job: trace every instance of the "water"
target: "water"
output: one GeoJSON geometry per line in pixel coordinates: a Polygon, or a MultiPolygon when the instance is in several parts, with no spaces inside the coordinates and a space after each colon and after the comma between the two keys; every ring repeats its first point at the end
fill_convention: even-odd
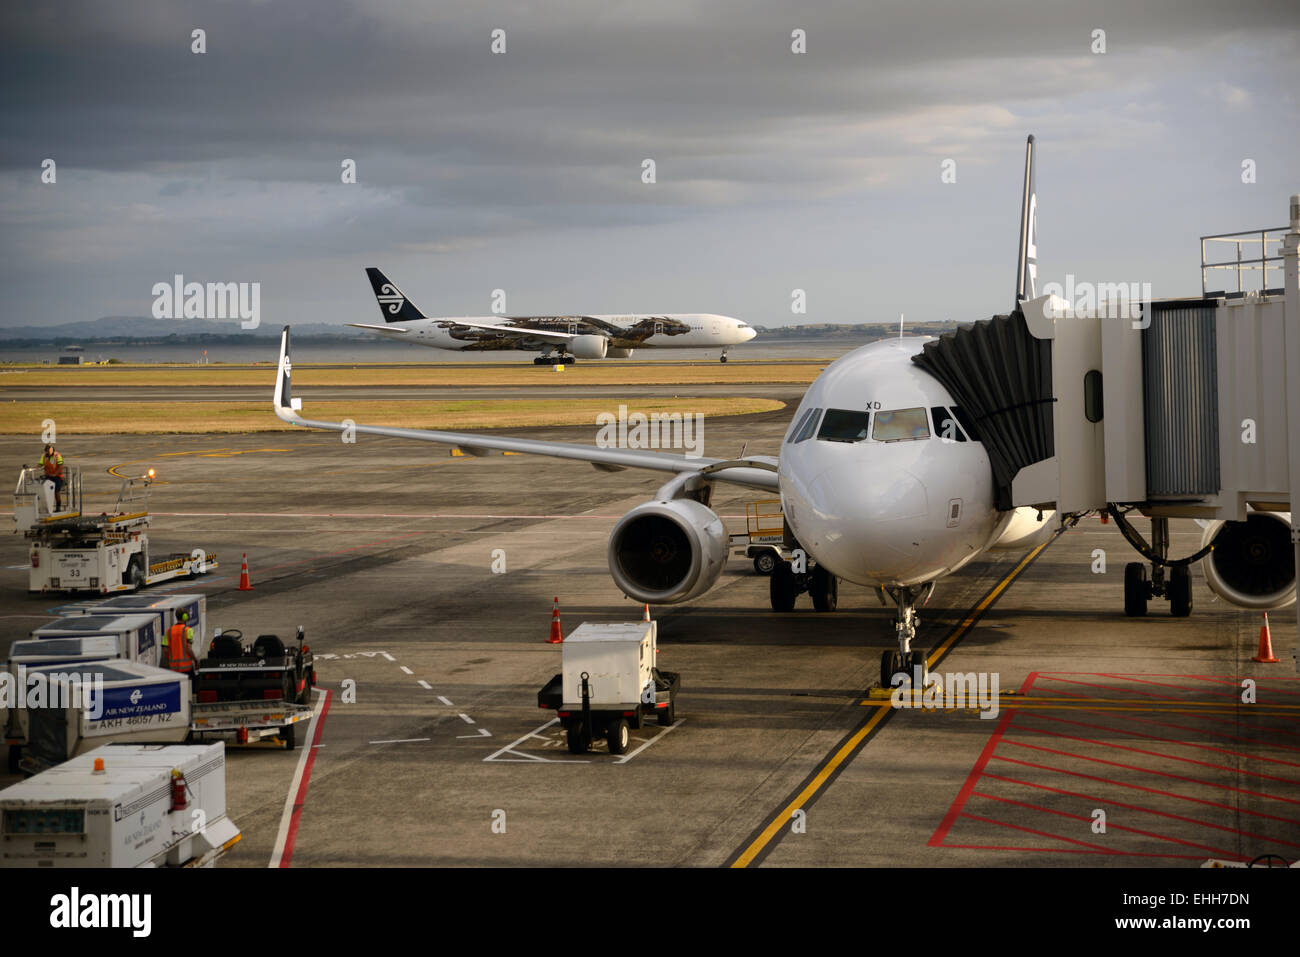
{"type": "MultiPolygon", "coordinates": [[[[519,351],[476,352],[455,352],[387,342],[325,342],[295,341],[292,354],[296,363],[515,363],[528,364],[535,353],[519,351]]],[[[757,341],[731,348],[728,361],[765,360],[833,359],[866,343],[867,339],[825,339],[757,341]]],[[[84,362],[114,359],[133,364],[175,363],[203,363],[203,346],[166,344],[133,344],[102,346],[90,344],[79,354],[84,362]]],[[[233,345],[207,345],[206,361],[211,364],[274,364],[278,359],[278,340],[268,338],[233,345]]],[[[720,349],[657,349],[636,350],[631,361],[717,361],[720,349]]],[[[51,347],[6,348],[2,359],[9,362],[57,362],[61,350],[51,347]]]]}

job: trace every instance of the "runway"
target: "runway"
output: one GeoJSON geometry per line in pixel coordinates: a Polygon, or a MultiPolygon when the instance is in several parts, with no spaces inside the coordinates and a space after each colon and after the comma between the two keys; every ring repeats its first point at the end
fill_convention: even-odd
{"type": "MultiPolygon", "coordinates": [[[[227,804],[245,838],[221,866],[547,865],[796,866],[1188,866],[1201,858],[1295,852],[1300,811],[1300,727],[1291,715],[1300,693],[1290,661],[1294,612],[1273,618],[1282,665],[1253,664],[1259,617],[1214,601],[1196,570],[1193,617],[1175,620],[1158,601],[1147,619],[1125,619],[1121,607],[1123,565],[1133,555],[1114,527],[1090,518],[1036,554],[995,552],[942,583],[920,616],[933,670],[999,675],[999,714],[888,708],[873,694],[881,650],[893,646],[892,614],[864,587],[841,585],[839,611],[818,615],[803,596],[792,614],[770,612],[766,583],[743,557],[733,558],[717,588],[685,605],[657,608],[662,665],[683,674],[679,725],[642,729],[625,757],[569,755],[535,693],[559,668],[560,651],[546,642],[552,599],[558,595],[566,634],[583,621],[613,622],[640,617],[609,579],[604,546],[617,516],[650,497],[663,478],[531,457],[453,458],[444,448],[366,437],[350,446],[332,434],[59,437],[62,454],[82,468],[88,497],[111,503],[122,475],[157,467],[151,536],[158,549],[205,547],[223,562],[216,574],[175,588],[208,593],[210,624],[256,634],[305,628],[329,702],[312,751],[230,750],[227,804]],[[1238,707],[1233,696],[1242,678],[1256,679],[1263,709],[1238,707]],[[237,591],[240,554],[248,555],[254,591],[237,591]],[[1097,809],[1106,811],[1106,833],[1094,832],[1097,809]],[[504,550],[505,573],[492,570],[497,549],[504,550]]],[[[27,596],[23,539],[0,538],[0,646],[51,619],[60,600],[27,596]]],[[[706,454],[776,454],[793,407],[777,413],[708,421],[706,454]]],[[[752,493],[719,485],[713,504],[735,530],[752,493]]],[[[7,435],[0,444],[10,462],[35,461],[38,440],[7,435]]],[[[590,428],[530,429],[533,437],[591,442],[590,428]]],[[[1200,537],[1195,525],[1175,522],[1173,551],[1185,555],[1200,537]]]]}

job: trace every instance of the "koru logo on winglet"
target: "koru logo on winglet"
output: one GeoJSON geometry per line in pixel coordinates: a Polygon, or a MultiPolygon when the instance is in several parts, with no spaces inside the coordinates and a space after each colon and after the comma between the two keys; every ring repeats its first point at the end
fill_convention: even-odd
{"type": "Polygon", "coordinates": [[[397,315],[406,302],[404,298],[391,283],[386,283],[381,286],[380,292],[377,296],[378,301],[383,305],[387,307],[388,314],[397,315]]]}

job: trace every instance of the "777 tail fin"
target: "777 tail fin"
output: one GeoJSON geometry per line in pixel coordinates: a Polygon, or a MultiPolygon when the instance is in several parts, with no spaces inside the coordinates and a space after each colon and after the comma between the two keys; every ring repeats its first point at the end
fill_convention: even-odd
{"type": "Polygon", "coordinates": [[[378,269],[374,267],[369,267],[365,270],[385,320],[389,323],[418,320],[426,317],[411,302],[399,288],[378,269]]]}
{"type": "Polygon", "coordinates": [[[1017,307],[1024,300],[1036,298],[1037,260],[1037,206],[1034,170],[1034,135],[1027,138],[1018,258],[1016,298],[1015,303],[1017,307]]]}

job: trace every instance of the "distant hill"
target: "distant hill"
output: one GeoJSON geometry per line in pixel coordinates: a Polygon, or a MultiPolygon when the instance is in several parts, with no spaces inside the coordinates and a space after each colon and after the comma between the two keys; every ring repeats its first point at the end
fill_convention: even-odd
{"type": "MultiPolygon", "coordinates": [[[[251,337],[270,338],[278,336],[283,323],[263,323],[256,329],[242,330],[238,321],[176,320],[147,317],[111,316],[97,319],[50,325],[0,328],[0,343],[11,345],[56,345],[118,342],[145,343],[230,343],[245,342],[251,337]]],[[[293,324],[295,340],[326,337],[334,339],[368,338],[364,332],[344,326],[322,323],[293,324]]]]}

